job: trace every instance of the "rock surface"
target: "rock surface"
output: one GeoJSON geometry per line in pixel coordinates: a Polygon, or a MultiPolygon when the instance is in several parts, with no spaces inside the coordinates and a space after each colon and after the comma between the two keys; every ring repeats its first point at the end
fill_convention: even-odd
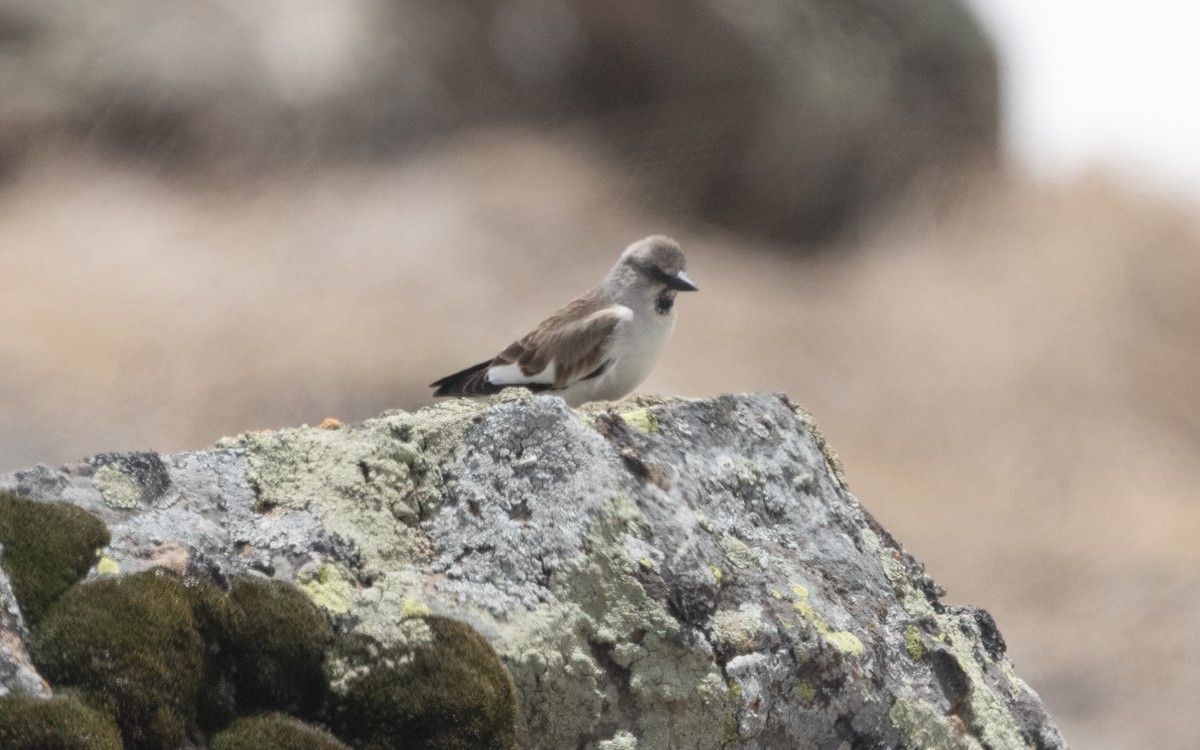
{"type": "MultiPolygon", "coordinates": [[[[780,396],[759,393],[695,401],[636,401],[575,412],[553,397],[512,397],[487,405],[455,400],[414,414],[393,412],[357,425],[245,434],[193,454],[108,454],[58,469],[41,467],[0,477],[0,487],[34,499],[75,502],[104,518],[113,537],[89,577],[129,573],[156,565],[216,579],[251,570],[296,583],[329,614],[339,631],[371,635],[386,643],[404,638],[401,621],[431,611],[467,621],[488,637],[513,675],[521,700],[520,744],[528,748],[967,748],[1064,747],[1058,731],[1034,692],[1015,675],[993,621],[983,610],[940,605],[938,588],[850,494],[812,422],[780,396]]],[[[26,689],[20,684],[0,669],[0,689],[26,689]]]]}
{"type": "MultiPolygon", "coordinates": [[[[28,631],[8,577],[0,568],[0,697],[13,692],[25,693],[45,697],[51,696],[49,688],[33,667],[25,647],[28,631]]],[[[3,560],[3,545],[0,545],[0,560],[3,560]]]]}

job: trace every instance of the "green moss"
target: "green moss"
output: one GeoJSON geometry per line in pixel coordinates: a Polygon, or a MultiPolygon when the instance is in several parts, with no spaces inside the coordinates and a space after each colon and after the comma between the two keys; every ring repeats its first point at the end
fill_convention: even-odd
{"type": "Polygon", "coordinates": [[[179,578],[165,571],[154,570],[127,577],[99,579],[70,589],[54,604],[30,636],[30,654],[41,672],[53,685],[77,688],[88,701],[114,713],[129,750],[174,750],[181,742],[194,713],[204,668],[204,645],[197,630],[189,597],[179,578]]]}
{"type": "Polygon", "coordinates": [[[7,493],[0,493],[0,542],[4,547],[2,563],[12,582],[14,592],[29,625],[33,626],[62,593],[85,574],[95,560],[97,549],[109,543],[109,532],[101,520],[79,507],[66,503],[48,503],[32,501],[7,493]]]}
{"type": "Polygon", "coordinates": [[[209,731],[226,725],[236,717],[231,677],[235,667],[232,652],[235,622],[234,611],[224,591],[211,583],[206,581],[185,583],[185,592],[191,608],[195,627],[204,644],[204,666],[200,692],[197,699],[196,721],[200,728],[209,731]]]}
{"type": "Polygon", "coordinates": [[[469,625],[445,617],[431,616],[424,619],[431,633],[431,642],[419,648],[384,647],[368,638],[351,639],[341,644],[339,658],[348,664],[348,674],[337,702],[339,723],[369,750],[469,750],[480,748],[515,750],[516,692],[511,677],[487,641],[469,625]]]}
{"type": "Polygon", "coordinates": [[[229,597],[234,614],[232,651],[236,666],[234,678],[239,711],[279,709],[295,713],[310,713],[321,704],[328,690],[323,668],[325,655],[334,638],[326,617],[297,586],[285,582],[243,576],[232,579],[229,597]]]}
{"type": "Polygon", "coordinates": [[[349,750],[348,746],[323,730],[308,725],[292,717],[278,712],[239,720],[212,740],[209,750],[349,750]]]}
{"type": "MultiPolygon", "coordinates": [[[[740,736],[738,716],[737,711],[730,711],[725,715],[722,736],[723,741],[722,746],[733,743],[738,740],[740,736]]],[[[726,698],[726,703],[732,706],[738,703],[743,691],[740,685],[733,681],[727,683],[726,698]]]]}
{"type": "Polygon", "coordinates": [[[48,700],[20,694],[10,694],[0,698],[0,748],[7,750],[122,750],[121,736],[112,717],[88,706],[75,698],[59,697],[48,700]]]}

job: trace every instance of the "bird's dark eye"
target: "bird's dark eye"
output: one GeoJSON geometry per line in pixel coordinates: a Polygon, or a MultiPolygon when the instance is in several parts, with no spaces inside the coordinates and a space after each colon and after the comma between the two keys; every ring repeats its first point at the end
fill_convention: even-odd
{"type": "Polygon", "coordinates": [[[666,285],[671,283],[672,277],[660,268],[657,266],[649,266],[644,268],[644,270],[651,280],[666,285]]]}

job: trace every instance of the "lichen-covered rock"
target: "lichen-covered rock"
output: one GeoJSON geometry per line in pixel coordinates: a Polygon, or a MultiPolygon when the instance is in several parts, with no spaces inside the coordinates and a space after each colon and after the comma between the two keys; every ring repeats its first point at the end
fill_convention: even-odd
{"type": "MultiPolygon", "coordinates": [[[[97,569],[128,572],[162,564],[219,580],[251,570],[297,584],[329,616],[341,638],[368,640],[382,653],[407,653],[431,612],[469,623],[489,640],[515,682],[520,705],[516,741],[523,748],[686,748],[869,747],[958,748],[1062,747],[1062,740],[1036,695],[1014,674],[993,621],[981,610],[943,606],[936,585],[845,489],[835,462],[809,419],[780,396],[759,394],[690,401],[643,401],[572,411],[555,397],[506,397],[488,405],[453,401],[414,414],[394,413],[341,429],[293,429],[223,440],[215,450],[161,457],[161,473],[144,461],[129,467],[137,504],[107,503],[91,463],[0,476],[0,487],[45,500],[67,499],[103,517],[113,534],[97,569]]],[[[326,667],[335,692],[361,681],[372,665],[334,658],[326,667]]]]}
{"type": "MultiPolygon", "coordinates": [[[[32,696],[49,697],[50,693],[49,687],[37,672],[30,659],[25,644],[28,634],[27,626],[8,576],[0,566],[0,698],[10,693],[19,693],[32,696]]],[[[3,560],[3,545],[0,543],[0,560],[3,560]]]]}

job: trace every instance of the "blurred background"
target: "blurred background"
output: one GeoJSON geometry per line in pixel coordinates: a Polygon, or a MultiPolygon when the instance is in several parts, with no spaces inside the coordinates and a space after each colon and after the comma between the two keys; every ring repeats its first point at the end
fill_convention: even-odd
{"type": "Polygon", "coordinates": [[[487,357],[604,274],[625,244],[654,231],[678,237],[702,293],[682,299],[676,336],[644,391],[690,395],[781,390],[811,410],[844,460],[852,489],[948,590],[947,602],[985,606],[997,619],[1019,673],[1040,692],[1075,748],[1200,747],[1200,566],[1200,108],[1194,87],[1196,10],[1159,0],[1128,8],[1024,0],[514,0],[108,0],[0,0],[0,472],[112,450],[202,448],[224,434],[427,406],[431,380],[487,357]]]}

